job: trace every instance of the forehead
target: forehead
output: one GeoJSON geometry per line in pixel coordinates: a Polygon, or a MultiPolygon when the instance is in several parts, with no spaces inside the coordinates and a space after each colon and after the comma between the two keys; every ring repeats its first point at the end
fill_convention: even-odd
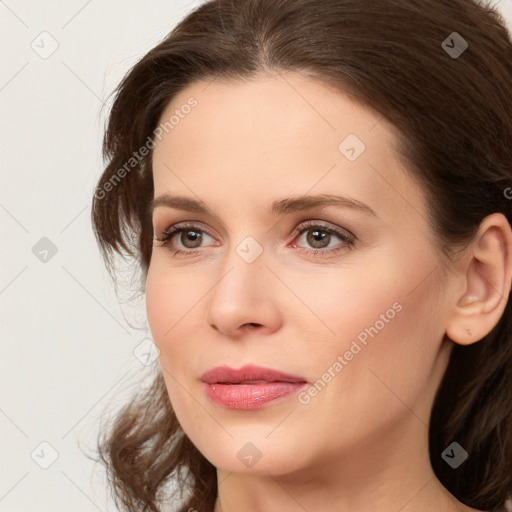
{"type": "Polygon", "coordinates": [[[363,106],[351,96],[310,78],[293,73],[259,77],[245,81],[223,81],[216,79],[197,82],[184,89],[167,105],[160,119],[162,125],[174,117],[172,124],[156,143],[153,156],[155,195],[172,190],[184,195],[192,191],[221,200],[227,184],[234,190],[246,192],[248,201],[251,191],[261,196],[262,183],[266,184],[270,202],[273,189],[278,197],[284,192],[295,194],[340,192],[365,202],[377,210],[384,210],[389,217],[411,213],[411,209],[426,217],[424,196],[399,159],[396,147],[399,132],[377,112],[363,106]]]}

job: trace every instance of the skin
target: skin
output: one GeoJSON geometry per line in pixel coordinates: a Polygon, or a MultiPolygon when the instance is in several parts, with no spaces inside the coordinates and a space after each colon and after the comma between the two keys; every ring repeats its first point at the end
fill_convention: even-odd
{"type": "Polygon", "coordinates": [[[199,105],[156,144],[153,156],[155,198],[166,193],[204,201],[213,215],[160,206],[153,210],[154,237],[160,238],[170,226],[187,221],[208,232],[196,243],[179,233],[165,244],[155,241],[146,284],[147,316],[172,405],[187,436],[217,469],[219,485],[215,512],[249,511],[254,512],[318,510],[371,512],[475,511],[456,500],[433,475],[428,452],[428,425],[433,399],[455,343],[475,343],[491,330],[503,314],[511,282],[512,233],[505,217],[496,213],[486,218],[473,242],[452,263],[443,260],[427,223],[426,197],[397,156],[395,130],[379,114],[354,102],[352,97],[305,76],[287,73],[259,76],[246,82],[197,82],[175,96],[161,117],[165,121],[193,95],[199,105]],[[256,410],[229,410],[209,401],[198,378],[207,370],[224,364],[236,368],[250,363],[302,376],[312,384],[331,368],[331,380],[305,405],[294,394],[256,410]],[[289,196],[334,194],[359,200],[374,210],[376,215],[345,207],[330,206],[277,214],[267,212],[272,202],[289,196]],[[331,367],[364,329],[374,325],[397,302],[402,308],[338,373],[331,367]],[[295,232],[308,220],[353,233],[356,239],[351,247],[334,235],[323,244],[311,238],[314,227],[300,235],[295,232]],[[337,147],[351,133],[365,143],[367,149],[354,161],[349,161],[337,147]],[[264,251],[250,264],[235,249],[248,235],[254,238],[264,251]],[[236,455],[250,441],[262,457],[249,468],[236,455]],[[176,249],[194,251],[193,256],[174,255],[176,249]],[[327,254],[306,254],[308,248],[327,254]]]}

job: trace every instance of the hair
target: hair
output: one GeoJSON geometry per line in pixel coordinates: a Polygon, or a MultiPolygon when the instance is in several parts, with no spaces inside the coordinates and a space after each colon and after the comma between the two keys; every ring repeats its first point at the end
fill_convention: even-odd
{"type": "MultiPolygon", "coordinates": [[[[512,223],[511,203],[505,191],[512,181],[512,42],[504,20],[493,6],[470,0],[223,0],[209,0],[190,12],[163,40],[132,67],[115,90],[102,147],[106,166],[97,184],[92,206],[93,228],[105,262],[112,276],[115,256],[132,257],[145,277],[150,263],[153,233],[148,206],[153,197],[152,146],[147,156],[132,163],[133,153],[150,144],[165,108],[176,94],[199,80],[244,80],[285,71],[302,73],[353,97],[364,106],[379,112],[398,130],[400,156],[428,199],[428,219],[438,250],[450,260],[458,248],[472,241],[483,218],[499,211],[512,223]],[[469,45],[460,56],[452,55],[441,44],[456,31],[469,45]],[[128,160],[133,169],[125,171],[128,160]]],[[[458,500],[473,508],[496,511],[501,507],[512,490],[512,309],[507,295],[505,311],[494,329],[480,341],[468,346],[456,345],[434,400],[429,427],[430,460],[437,478],[458,500]],[[454,440],[468,452],[469,458],[455,471],[440,456],[454,440]]],[[[217,495],[216,468],[197,450],[182,429],[171,406],[162,374],[158,372],[149,388],[124,407],[97,443],[116,504],[123,510],[161,512],[159,501],[168,482],[187,495],[179,510],[212,511],[217,495]]]]}

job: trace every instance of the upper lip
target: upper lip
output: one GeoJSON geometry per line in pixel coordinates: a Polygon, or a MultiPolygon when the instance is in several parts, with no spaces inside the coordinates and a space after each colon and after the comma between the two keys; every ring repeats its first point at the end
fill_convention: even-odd
{"type": "Polygon", "coordinates": [[[225,366],[214,367],[203,374],[200,379],[204,382],[210,384],[215,384],[226,383],[231,384],[277,382],[284,382],[297,383],[308,382],[303,377],[292,375],[268,368],[251,365],[246,365],[238,369],[235,369],[225,366]]]}

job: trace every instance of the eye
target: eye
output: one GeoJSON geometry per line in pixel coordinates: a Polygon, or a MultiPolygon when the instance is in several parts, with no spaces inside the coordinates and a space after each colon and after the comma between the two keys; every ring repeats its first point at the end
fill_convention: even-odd
{"type": "MultiPolygon", "coordinates": [[[[296,248],[307,255],[324,257],[333,255],[341,251],[350,249],[354,244],[356,239],[354,235],[343,229],[329,225],[321,221],[309,221],[302,224],[296,229],[294,240],[303,241],[299,244],[293,242],[291,247],[296,248]],[[308,245],[313,248],[304,247],[303,244],[308,245]]],[[[156,241],[160,242],[160,247],[165,247],[172,251],[173,255],[192,256],[196,254],[198,250],[204,248],[203,242],[207,242],[209,238],[214,238],[208,232],[195,224],[189,223],[184,223],[171,226],[158,237],[154,237],[156,241]]],[[[218,247],[219,243],[215,240],[213,245],[218,247]]]]}
{"type": "Polygon", "coordinates": [[[195,249],[202,248],[203,241],[213,237],[203,229],[194,224],[183,224],[175,225],[169,228],[159,237],[155,238],[155,240],[161,243],[160,247],[164,246],[168,248],[176,255],[180,254],[183,255],[195,254],[195,249]]]}
{"type": "Polygon", "coordinates": [[[355,236],[340,228],[336,228],[319,221],[309,221],[297,228],[298,236],[298,241],[302,240],[304,244],[309,245],[313,249],[292,243],[292,247],[297,247],[303,252],[309,255],[318,256],[330,256],[340,251],[350,249],[354,244],[355,240],[355,236]],[[342,242],[336,244],[336,239],[342,242]]]}

